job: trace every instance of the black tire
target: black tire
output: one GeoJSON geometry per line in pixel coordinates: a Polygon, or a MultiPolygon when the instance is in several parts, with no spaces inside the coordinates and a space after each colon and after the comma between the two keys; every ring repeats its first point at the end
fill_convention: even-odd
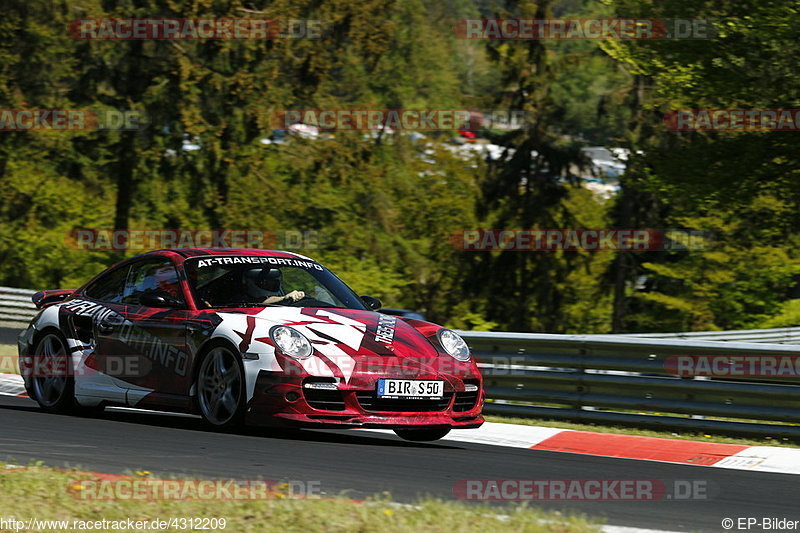
{"type": "Polygon", "coordinates": [[[30,397],[36,401],[44,411],[56,413],[74,413],[76,406],[74,395],[74,382],[71,359],[68,351],[66,338],[59,332],[53,329],[48,329],[43,332],[36,342],[33,353],[34,359],[33,374],[29,379],[28,393],[30,397]]]}
{"type": "Polygon", "coordinates": [[[207,425],[214,429],[222,430],[240,427],[243,423],[245,414],[246,400],[244,370],[240,355],[226,344],[220,343],[211,346],[205,353],[202,359],[195,378],[196,402],[197,410],[207,425]]]}
{"type": "Polygon", "coordinates": [[[427,429],[395,429],[394,432],[401,438],[405,440],[417,442],[434,441],[441,439],[450,432],[450,428],[431,428],[427,429]]]}

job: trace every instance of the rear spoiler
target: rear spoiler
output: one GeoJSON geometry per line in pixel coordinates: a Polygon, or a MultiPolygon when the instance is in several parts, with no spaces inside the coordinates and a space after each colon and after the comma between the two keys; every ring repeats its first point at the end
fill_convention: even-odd
{"type": "Polygon", "coordinates": [[[38,309],[41,309],[51,305],[62,301],[75,292],[76,289],[55,289],[53,290],[46,290],[35,293],[32,297],[32,301],[38,309]]]}

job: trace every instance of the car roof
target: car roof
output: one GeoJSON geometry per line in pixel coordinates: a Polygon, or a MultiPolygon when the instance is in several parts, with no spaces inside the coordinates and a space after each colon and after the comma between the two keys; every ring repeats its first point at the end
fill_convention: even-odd
{"type": "Polygon", "coordinates": [[[305,256],[292,252],[275,250],[257,249],[216,248],[177,248],[173,249],[168,249],[156,250],[142,255],[166,255],[177,254],[187,258],[189,257],[215,255],[228,255],[266,256],[296,258],[307,260],[314,260],[305,256]]]}

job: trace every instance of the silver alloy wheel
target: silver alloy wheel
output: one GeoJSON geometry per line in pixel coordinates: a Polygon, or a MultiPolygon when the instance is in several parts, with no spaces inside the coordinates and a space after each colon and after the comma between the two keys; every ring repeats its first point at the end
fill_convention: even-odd
{"type": "Polygon", "coordinates": [[[200,369],[197,382],[198,387],[198,401],[203,417],[210,423],[217,426],[222,426],[232,421],[237,414],[242,394],[242,375],[240,366],[234,354],[229,350],[223,347],[216,347],[211,350],[205,358],[200,369]]]}
{"type": "Polygon", "coordinates": [[[60,337],[53,333],[49,333],[38,342],[34,355],[34,376],[32,380],[33,391],[37,400],[42,406],[50,408],[57,406],[61,401],[67,386],[67,365],[68,361],[66,347],[60,337]]]}

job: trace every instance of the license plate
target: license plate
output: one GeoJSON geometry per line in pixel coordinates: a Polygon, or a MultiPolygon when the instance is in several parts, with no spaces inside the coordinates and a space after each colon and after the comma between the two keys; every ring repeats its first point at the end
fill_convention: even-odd
{"type": "Polygon", "coordinates": [[[444,381],[428,380],[379,379],[378,382],[377,394],[379,398],[396,399],[442,399],[444,381]]]}

